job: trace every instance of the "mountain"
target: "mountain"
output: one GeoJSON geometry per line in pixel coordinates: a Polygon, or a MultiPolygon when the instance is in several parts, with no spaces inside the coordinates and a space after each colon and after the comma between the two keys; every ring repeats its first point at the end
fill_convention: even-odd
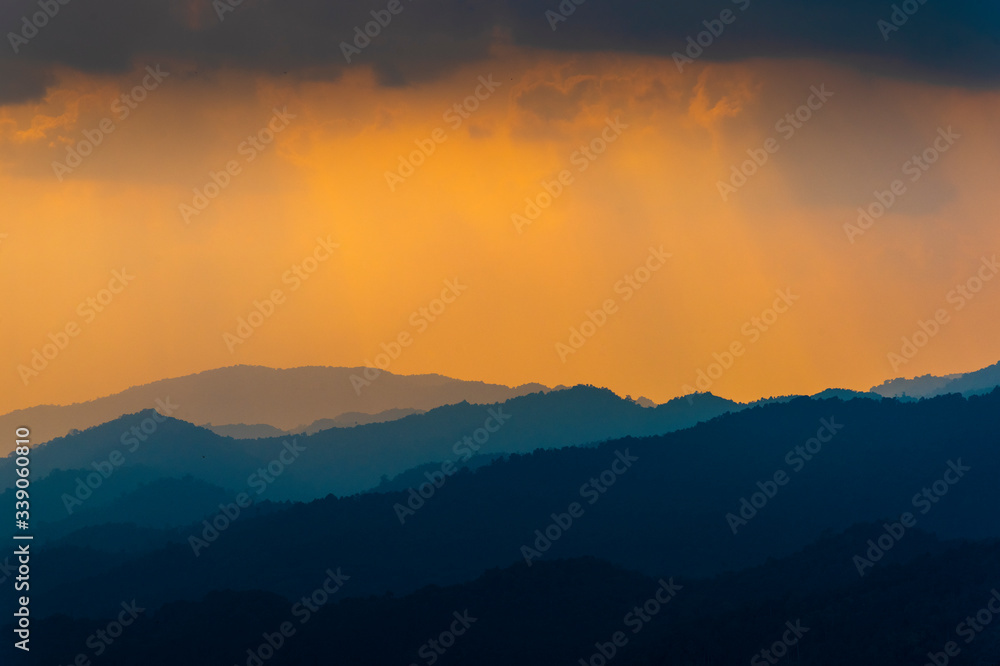
{"type": "Polygon", "coordinates": [[[812,396],[813,399],[824,399],[837,398],[843,400],[849,400],[854,398],[871,399],[879,400],[883,397],[878,394],[870,392],[862,392],[845,389],[827,389],[812,396]]]}
{"type": "MultiPolygon", "coordinates": [[[[411,488],[418,489],[432,479],[441,471],[441,463],[432,462],[409,469],[391,478],[386,477],[382,479],[378,486],[372,488],[370,492],[383,493],[405,491],[411,488]]],[[[490,464],[496,460],[504,458],[506,454],[500,453],[485,455],[474,455],[466,461],[459,461],[454,464],[457,470],[469,469],[474,470],[490,464]]]]}
{"type": "MultiPolygon", "coordinates": [[[[165,476],[157,469],[142,465],[122,466],[105,479],[98,474],[90,480],[101,479],[101,484],[91,489],[76,482],[96,473],[94,469],[56,470],[44,478],[36,479],[32,484],[31,513],[33,532],[36,542],[65,535],[86,526],[110,523],[132,523],[144,527],[166,527],[186,525],[214,512],[220,502],[229,500],[235,493],[188,476],[165,476]]],[[[0,494],[0,504],[14,505],[16,490],[9,488],[0,494]]]]}
{"type": "MultiPolygon", "coordinates": [[[[7,431],[26,425],[31,428],[34,445],[115,419],[122,415],[150,409],[193,423],[246,424],[264,423],[283,431],[349,412],[373,414],[392,409],[411,409],[424,410],[464,401],[483,404],[501,402],[512,397],[547,390],[544,386],[533,384],[515,387],[458,380],[435,374],[404,376],[382,371],[370,381],[372,369],[358,368],[309,367],[281,369],[245,365],[218,369],[130,388],[117,394],[86,402],[63,406],[47,405],[18,410],[0,416],[0,430],[7,431]],[[359,376],[365,385],[356,383],[359,376]]],[[[12,441],[7,437],[0,444],[0,456],[12,451],[12,441]]]]}
{"type": "MultiPolygon", "coordinates": [[[[31,483],[31,517],[36,521],[44,523],[54,523],[65,519],[75,512],[75,505],[71,503],[69,507],[62,496],[64,492],[75,495],[77,487],[77,479],[84,479],[96,470],[91,469],[55,469],[43,476],[34,474],[31,483]]],[[[139,464],[122,466],[106,479],[102,478],[99,491],[93,492],[86,499],[87,509],[96,509],[113,503],[120,497],[130,493],[144,485],[162,478],[162,474],[156,469],[139,464]]],[[[0,504],[11,505],[16,500],[15,489],[12,484],[0,493],[0,504]]],[[[0,465],[6,473],[9,469],[8,460],[0,460],[0,465]]]]}
{"type": "Polygon", "coordinates": [[[373,415],[359,412],[347,412],[334,418],[318,420],[307,426],[300,426],[291,430],[289,434],[313,434],[319,431],[335,427],[351,427],[397,420],[406,416],[423,413],[427,410],[404,408],[386,410],[373,415]]]}
{"type": "Polygon", "coordinates": [[[1000,385],[1000,362],[977,371],[941,376],[926,375],[910,379],[900,378],[889,380],[880,385],[871,388],[870,391],[886,397],[928,398],[953,393],[968,395],[985,393],[1000,385]]]}
{"type": "Polygon", "coordinates": [[[274,437],[280,437],[288,434],[288,432],[267,424],[237,424],[215,425],[208,423],[200,426],[222,437],[226,437],[236,439],[256,439],[274,437]]]}
{"type": "Polygon", "coordinates": [[[933,397],[941,394],[945,386],[951,381],[962,376],[960,373],[946,376],[940,376],[926,375],[909,379],[899,378],[887,380],[882,384],[871,388],[870,392],[879,394],[884,397],[901,398],[922,398],[933,397]]]}
{"type": "MultiPolygon", "coordinates": [[[[708,394],[673,401],[648,409],[603,389],[581,386],[570,389],[525,395],[490,405],[476,405],[464,402],[381,423],[323,430],[311,435],[239,440],[220,437],[208,430],[147,410],[38,446],[32,451],[32,472],[37,482],[55,470],[88,470],[95,484],[103,485],[98,470],[111,471],[112,456],[119,464],[114,470],[137,465],[157,470],[158,476],[178,478],[188,474],[207,483],[236,491],[267,492],[267,499],[309,500],[330,494],[347,495],[366,491],[378,485],[384,476],[391,477],[426,463],[459,464],[476,454],[523,453],[536,449],[583,445],[629,435],[643,436],[670,432],[744,407],[708,394]],[[278,473],[266,471],[270,464],[278,473]],[[307,462],[297,463],[300,454],[307,462]]],[[[10,488],[15,480],[12,455],[0,460],[0,488],[10,488]]],[[[81,483],[76,476],[64,478],[60,487],[46,489],[50,498],[74,493],[81,483]]]]}
{"type": "Polygon", "coordinates": [[[221,436],[237,439],[255,439],[300,434],[313,434],[322,430],[338,427],[351,427],[394,420],[415,414],[423,413],[424,410],[402,408],[386,410],[377,414],[370,414],[359,412],[347,412],[334,418],[320,419],[308,425],[301,425],[285,431],[266,424],[230,424],[224,425],[202,424],[203,427],[221,436]]]}
{"type": "Polygon", "coordinates": [[[998,363],[980,370],[955,377],[945,385],[943,392],[956,393],[967,395],[987,392],[1000,385],[1000,361],[998,363]]]}
{"type": "MultiPolygon", "coordinates": [[[[916,541],[914,528],[948,539],[988,539],[1000,537],[993,509],[1000,500],[1000,454],[994,439],[1000,420],[1000,389],[988,395],[967,398],[951,395],[918,402],[798,399],[730,413],[694,427],[660,436],[609,441],[596,446],[516,453],[473,471],[442,475],[421,496],[412,491],[326,498],[289,506],[276,515],[220,517],[216,534],[204,523],[178,531],[187,537],[96,573],[73,563],[99,559],[86,551],[39,551],[39,614],[101,615],[125,598],[140,597],[152,608],[178,600],[195,601],[214,589],[261,590],[292,598],[314,587],[316,573],[337,565],[355,577],[347,595],[408,594],[427,585],[452,585],[475,579],[487,570],[530,560],[533,564],[559,558],[595,557],[644,574],[706,577],[764,564],[771,558],[790,556],[826,534],[849,530],[854,555],[872,553],[870,540],[904,548],[916,541]],[[850,532],[856,523],[872,524],[850,532]]],[[[841,569],[857,569],[857,562],[844,555],[841,569]]],[[[865,575],[883,568],[876,551],[872,565],[865,575]]]]}
{"type": "Polygon", "coordinates": [[[159,478],[146,483],[101,505],[82,504],[69,515],[62,505],[54,520],[36,516],[33,532],[36,542],[57,538],[74,533],[83,528],[111,524],[132,524],[137,526],[158,529],[178,527],[195,523],[217,512],[220,504],[231,500],[234,493],[193,478],[159,478]]]}
{"type": "MultiPolygon", "coordinates": [[[[898,666],[925,663],[927,654],[941,651],[947,641],[958,639],[964,663],[995,664],[999,646],[996,630],[977,634],[967,622],[960,636],[955,631],[994,598],[1000,573],[1000,542],[940,543],[917,530],[886,556],[883,567],[860,579],[848,564],[856,536],[848,533],[827,537],[792,555],[751,569],[696,580],[664,573],[650,577],[591,558],[565,559],[492,569],[467,582],[448,586],[429,586],[402,597],[386,594],[361,598],[349,596],[360,575],[334,563],[311,572],[312,584],[295,595],[283,596],[258,590],[214,591],[197,600],[174,602],[156,610],[135,599],[135,619],[110,646],[91,638],[112,622],[112,614],[99,619],[33,618],[33,664],[63,664],[101,647],[101,663],[110,666],[193,664],[288,665],[476,664],[480,666],[610,663],[622,665],[767,663],[760,650],[784,639],[795,651],[788,663],[822,666],[847,663],[898,666]],[[611,656],[590,661],[591,654],[611,656]]],[[[860,524],[851,529],[865,534],[878,526],[860,524]]],[[[0,647],[0,654],[13,655],[9,640],[0,647]]]]}

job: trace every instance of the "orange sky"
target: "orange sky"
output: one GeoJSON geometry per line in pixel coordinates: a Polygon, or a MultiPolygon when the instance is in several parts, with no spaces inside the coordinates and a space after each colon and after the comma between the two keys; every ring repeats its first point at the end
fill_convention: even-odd
{"type": "Polygon", "coordinates": [[[86,400],[154,380],[232,364],[358,366],[374,360],[382,344],[408,332],[413,340],[388,367],[393,373],[434,373],[500,383],[593,384],[662,402],[677,395],[735,341],[745,350],[710,388],[716,394],[741,400],[841,386],[863,390],[890,377],[975,370],[1000,359],[995,329],[1000,281],[990,282],[960,310],[946,296],[1000,249],[995,200],[1000,94],[881,78],[813,61],[749,61],[737,64],[699,64],[679,73],[670,58],[538,52],[500,45],[492,58],[428,84],[381,88],[363,65],[336,81],[296,82],[224,70],[207,76],[180,62],[161,64],[170,74],[122,120],[111,100],[144,80],[146,62],[115,78],[97,78],[66,72],[43,102],[0,108],[0,275],[7,286],[1,349],[7,371],[0,376],[0,413],[37,404],[86,400]],[[851,243],[843,227],[897,178],[907,187],[886,215],[851,243]],[[116,128],[60,183],[51,165],[106,117],[116,128]],[[887,357],[942,307],[950,320],[912,360],[894,370],[887,357]],[[725,202],[717,183],[773,136],[779,150],[725,202]],[[447,139],[393,192],[384,174],[440,127],[447,139]],[[186,223],[179,208],[232,160],[240,171],[205,210],[186,223]],[[285,299],[247,340],[230,351],[224,336],[277,288],[285,299]],[[555,201],[519,233],[511,218],[565,169],[572,179],[555,201]],[[914,183],[902,165],[950,126],[961,137],[914,183]],[[787,139],[774,123],[807,101],[811,86],[825,85],[834,95],[787,139]],[[457,127],[443,116],[491,74],[502,85],[457,127]],[[250,163],[240,143],[269,123],[277,107],[295,116],[250,163]],[[556,344],[570,344],[571,332],[610,299],[613,312],[582,348],[561,357],[556,344]],[[54,334],[76,324],[80,329],[37,376],[20,371],[54,334]],[[787,289],[801,298],[757,337],[744,328],[787,289]],[[671,255],[630,298],[622,280],[660,247],[671,255]],[[285,272],[314,254],[320,238],[339,245],[299,284],[285,272]],[[627,126],[593,162],[574,153],[603,134],[610,118],[627,126]],[[425,327],[420,314],[455,279],[468,288],[425,327]],[[94,315],[87,306],[122,268],[135,278],[94,315]]]}

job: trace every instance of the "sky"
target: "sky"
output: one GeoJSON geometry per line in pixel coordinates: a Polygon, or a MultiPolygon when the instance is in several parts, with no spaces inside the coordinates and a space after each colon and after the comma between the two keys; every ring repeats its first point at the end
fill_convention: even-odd
{"type": "Polygon", "coordinates": [[[5,286],[0,413],[37,404],[81,402],[151,381],[235,364],[376,366],[401,374],[431,373],[497,383],[592,384],[661,402],[697,389],[740,400],[842,387],[864,390],[891,377],[971,371],[1000,361],[995,329],[1000,299],[995,192],[1000,142],[1000,10],[984,2],[904,2],[895,16],[892,3],[741,0],[715,3],[501,2],[281,2],[69,0],[39,19],[40,4],[17,1],[0,12],[0,278],[5,286]]]}

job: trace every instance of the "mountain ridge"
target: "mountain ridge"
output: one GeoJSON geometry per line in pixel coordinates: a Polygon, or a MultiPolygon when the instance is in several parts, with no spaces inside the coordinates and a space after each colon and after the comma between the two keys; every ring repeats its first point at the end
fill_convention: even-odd
{"type": "MultiPolygon", "coordinates": [[[[249,365],[235,365],[134,386],[110,395],[67,405],[42,405],[15,410],[0,416],[0,429],[12,430],[21,426],[30,426],[32,443],[40,444],[71,432],[108,422],[122,415],[153,408],[166,416],[172,416],[194,423],[265,423],[285,431],[350,412],[374,414],[392,409],[429,409],[466,400],[475,403],[496,403],[512,397],[550,389],[540,384],[526,384],[516,387],[454,379],[437,374],[397,375],[384,371],[359,390],[355,390],[351,377],[372,369],[313,366],[280,369],[249,365]]],[[[13,445],[5,439],[0,445],[0,456],[9,453],[13,445]]]]}

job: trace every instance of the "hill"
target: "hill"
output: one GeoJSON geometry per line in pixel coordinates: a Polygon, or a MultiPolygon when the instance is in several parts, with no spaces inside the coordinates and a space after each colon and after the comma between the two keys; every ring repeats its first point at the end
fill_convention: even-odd
{"type": "MultiPolygon", "coordinates": [[[[306,367],[284,369],[242,365],[218,369],[133,387],[111,396],[65,406],[45,405],[15,411],[0,416],[0,430],[11,431],[24,424],[31,427],[33,445],[110,421],[123,415],[149,409],[196,424],[266,424],[284,431],[325,418],[334,418],[347,412],[377,413],[402,408],[424,410],[465,401],[472,403],[497,403],[516,396],[546,390],[544,386],[533,384],[512,388],[506,386],[452,379],[439,375],[402,376],[383,371],[366,385],[352,384],[352,377],[365,377],[365,368],[306,367]]],[[[10,440],[0,443],[0,456],[12,451],[10,440]]]]}
{"type": "MultiPolygon", "coordinates": [[[[952,395],[918,402],[799,399],[729,414],[691,428],[656,437],[609,441],[595,447],[577,447],[512,455],[475,470],[438,477],[439,487],[426,486],[424,497],[404,492],[326,498],[289,507],[279,514],[237,517],[215,537],[205,524],[189,526],[186,539],[133,559],[98,576],[81,573],[77,580],[40,592],[48,613],[94,614],[117,603],[124,596],[141,595],[152,608],[175,600],[196,600],[212,589],[262,590],[291,597],[310,585],[312,574],[336,563],[356,576],[349,595],[407,594],[428,584],[447,585],[472,580],[490,568],[567,557],[595,557],[650,575],[709,576],[753,566],[796,552],[830,532],[843,531],[860,522],[876,522],[877,529],[855,534],[854,553],[863,553],[909,513],[911,525],[944,538],[986,539],[1000,537],[992,509],[1000,499],[1000,452],[994,442],[1000,419],[999,391],[967,399],[952,395]]],[[[93,556],[43,552],[42,562],[61,571],[74,569],[74,558],[89,561],[93,556]]],[[[889,542],[908,540],[911,528],[889,542]]]]}
{"type": "Polygon", "coordinates": [[[900,378],[889,380],[878,386],[872,387],[870,391],[886,397],[928,398],[953,393],[968,395],[987,393],[1000,385],[1000,361],[998,363],[973,372],[953,374],[944,376],[926,375],[910,379],[900,378]]]}
{"type": "MultiPolygon", "coordinates": [[[[629,435],[653,435],[684,428],[744,406],[705,394],[647,409],[603,389],[582,386],[571,389],[525,395],[487,406],[461,402],[391,421],[346,428],[332,428],[309,435],[234,441],[177,419],[160,417],[152,410],[122,417],[108,423],[40,445],[32,451],[32,472],[37,482],[56,470],[89,470],[82,480],[102,469],[109,472],[112,458],[120,464],[115,470],[137,465],[156,470],[159,476],[178,478],[188,474],[209,484],[238,491],[249,490],[273,500],[309,500],[330,494],[345,495],[366,491],[380,484],[383,476],[394,476],[426,463],[459,464],[476,454],[521,453],[543,448],[584,445],[629,435]]],[[[63,478],[61,486],[47,490],[50,498],[75,493],[81,482],[75,476],[63,478]]],[[[14,480],[12,456],[0,460],[0,487],[10,487],[14,480]]],[[[104,485],[100,477],[92,476],[95,485],[104,485]]]]}

